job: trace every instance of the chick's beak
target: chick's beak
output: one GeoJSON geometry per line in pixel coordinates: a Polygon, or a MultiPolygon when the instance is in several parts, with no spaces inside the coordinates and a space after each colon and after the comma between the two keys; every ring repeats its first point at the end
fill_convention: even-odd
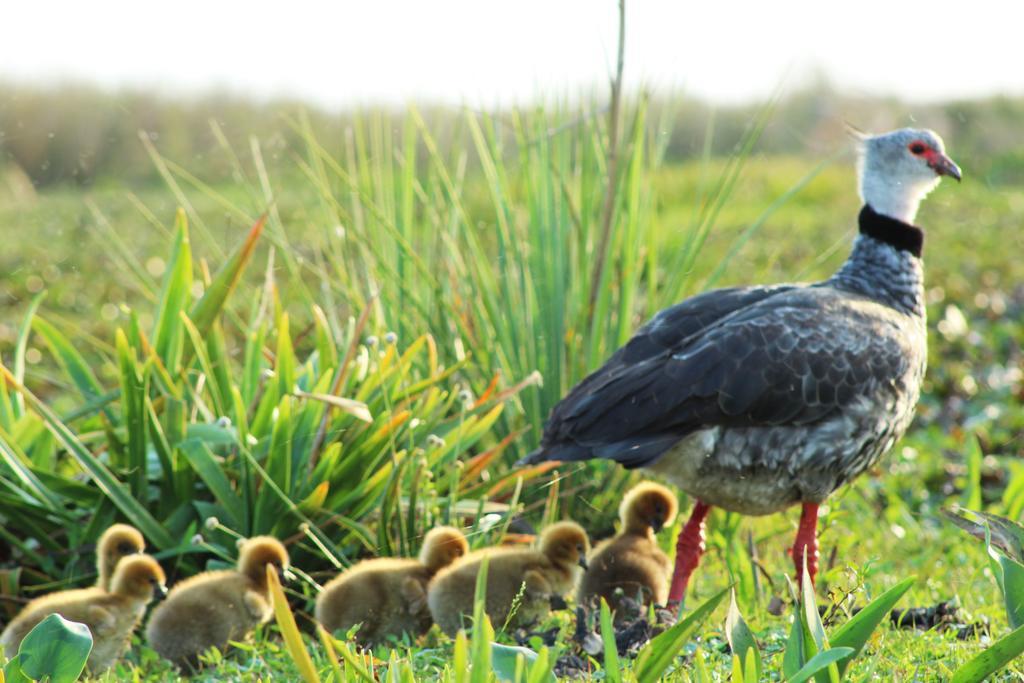
{"type": "Polygon", "coordinates": [[[158,599],[162,599],[166,597],[168,590],[167,586],[164,584],[158,584],[156,588],[156,595],[158,599]]]}
{"type": "Polygon", "coordinates": [[[952,161],[949,157],[942,153],[934,152],[928,159],[928,164],[937,174],[941,176],[945,175],[953,178],[959,182],[961,181],[961,170],[956,163],[952,161]]]}
{"type": "Polygon", "coordinates": [[[581,555],[578,560],[579,566],[586,570],[589,568],[589,565],[586,557],[581,555]]]}
{"type": "Polygon", "coordinates": [[[659,517],[653,517],[650,521],[650,525],[655,534],[660,533],[664,525],[664,520],[659,517]]]}

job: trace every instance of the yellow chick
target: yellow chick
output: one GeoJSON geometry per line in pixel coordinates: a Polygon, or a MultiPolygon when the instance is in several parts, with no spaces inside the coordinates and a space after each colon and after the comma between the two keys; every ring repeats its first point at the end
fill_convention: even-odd
{"type": "Polygon", "coordinates": [[[145,542],[143,536],[136,528],[126,524],[113,524],[100,537],[96,545],[98,578],[96,586],[109,591],[111,580],[118,562],[124,556],[141,553],[145,550],[145,542]]]}
{"type": "Polygon", "coordinates": [[[519,603],[509,623],[514,626],[525,626],[540,620],[550,612],[551,599],[566,595],[574,589],[579,577],[580,567],[585,567],[589,541],[585,531],[575,522],[563,521],[550,526],[543,531],[537,549],[490,548],[473,553],[438,573],[428,586],[428,605],[434,621],[450,636],[463,626],[463,617],[473,613],[475,583],[484,557],[489,558],[486,591],[485,609],[496,629],[508,620],[514,603],[519,603]]]}
{"type": "Polygon", "coordinates": [[[425,537],[418,559],[379,558],[362,561],[325,585],[316,602],[315,617],[330,632],[347,629],[362,623],[356,637],[361,644],[371,645],[381,641],[388,635],[421,634],[429,630],[432,621],[427,604],[427,586],[430,579],[440,570],[448,566],[468,552],[468,544],[462,532],[453,527],[443,526],[431,530],[425,537]]]}
{"type": "Polygon", "coordinates": [[[277,539],[267,536],[249,538],[241,545],[237,569],[204,572],[177,583],[170,592],[166,600],[154,609],[146,627],[146,637],[152,649],[179,667],[198,665],[198,655],[212,647],[225,648],[230,640],[241,640],[258,625],[269,620],[273,614],[266,576],[266,565],[273,565],[279,573],[288,568],[289,560],[286,549],[277,539]]]}
{"type": "Polygon", "coordinates": [[[678,507],[677,498],[668,488],[653,482],[642,482],[626,493],[620,507],[621,528],[617,535],[598,544],[588,559],[589,566],[582,579],[577,597],[579,603],[596,602],[597,596],[603,596],[613,610],[619,607],[619,597],[639,598],[643,604],[666,605],[669,578],[673,569],[670,560],[658,546],[655,534],[674,520],[678,507]],[[616,589],[621,589],[621,594],[616,594],[616,589]]]}
{"type": "Polygon", "coordinates": [[[40,597],[30,602],[8,626],[0,637],[0,649],[9,657],[16,654],[22,640],[44,618],[55,613],[69,620],[86,624],[93,636],[93,647],[87,663],[89,670],[95,674],[106,670],[127,651],[131,635],[142,619],[146,606],[153,598],[155,593],[166,594],[165,575],[159,564],[151,556],[139,554],[126,557],[118,563],[113,575],[109,592],[97,587],[59,592],[40,597]]]}

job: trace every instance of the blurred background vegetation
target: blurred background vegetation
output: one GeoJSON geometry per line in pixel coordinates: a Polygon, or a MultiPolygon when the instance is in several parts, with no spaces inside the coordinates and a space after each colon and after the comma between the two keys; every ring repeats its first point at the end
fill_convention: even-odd
{"type": "MultiPolygon", "coordinates": [[[[331,111],[291,100],[256,100],[226,93],[175,97],[134,90],[110,91],[87,85],[66,84],[42,86],[0,81],[0,158],[7,167],[10,192],[26,179],[37,189],[69,184],[89,187],[115,181],[136,189],[158,180],[158,173],[137,137],[144,133],[168,158],[187,164],[190,171],[212,183],[231,180],[232,165],[217,151],[224,139],[234,147],[245,149],[253,136],[262,142],[271,168],[285,162],[301,136],[281,121],[303,109],[317,138],[340,143],[353,121],[353,112],[331,111]]],[[[843,121],[867,131],[907,125],[931,126],[956,143],[958,154],[975,178],[994,184],[1024,181],[1019,125],[1024,118],[1024,98],[1003,97],[930,103],[910,103],[894,98],[858,97],[840,93],[824,81],[784,96],[774,107],[775,113],[760,137],[758,152],[816,158],[835,149],[843,138],[843,121]]],[[[672,133],[665,150],[667,162],[693,160],[708,151],[715,156],[732,154],[761,105],[716,106],[686,97],[666,99],[653,96],[651,120],[672,133]],[[705,130],[713,117],[717,135],[707,144],[705,130]]],[[[446,121],[438,133],[440,145],[449,144],[461,115],[456,107],[423,107],[426,116],[446,121]]],[[[399,122],[404,114],[399,108],[377,112],[399,122]]]]}

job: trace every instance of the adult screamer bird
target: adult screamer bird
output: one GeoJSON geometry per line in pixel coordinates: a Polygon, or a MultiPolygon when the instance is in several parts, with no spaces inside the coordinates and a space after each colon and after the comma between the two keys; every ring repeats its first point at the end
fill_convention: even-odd
{"type": "Polygon", "coordinates": [[[913,416],[926,363],[926,333],[921,252],[924,233],[912,224],[920,202],[946,174],[960,181],[960,169],[945,153],[941,138],[931,130],[903,129],[861,140],[859,235],[845,264],[830,278],[820,283],[728,288],[703,293],[658,313],[599,369],[580,383],[552,409],[539,448],[522,461],[528,463],[606,458],[661,474],[696,500],[693,511],[679,536],[669,602],[680,603],[703,550],[704,521],[712,506],[751,515],[765,515],[801,502],[803,511],[791,554],[800,575],[805,549],[811,581],[817,572],[817,508],[836,488],[865,471],[904,434],[913,416]]]}

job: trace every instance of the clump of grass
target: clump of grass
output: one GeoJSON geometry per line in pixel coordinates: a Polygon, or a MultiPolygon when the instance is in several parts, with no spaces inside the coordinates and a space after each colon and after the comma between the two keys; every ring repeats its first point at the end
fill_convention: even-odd
{"type": "MultiPolygon", "coordinates": [[[[455,463],[492,438],[491,459],[504,448],[489,434],[507,404],[523,386],[502,388],[499,381],[470,404],[461,401],[452,378],[467,362],[442,367],[433,338],[425,334],[401,349],[395,338],[371,344],[353,319],[339,342],[322,312],[314,308],[307,342],[291,331],[288,314],[274,305],[272,286],[262,288],[267,298],[254,300],[248,322],[230,319],[225,307],[253,253],[264,223],[260,219],[217,275],[201,278],[203,294],[195,299],[188,222],[181,211],[153,329],[146,332],[132,313],[127,327],[118,329],[108,360],[118,368],[119,382],[105,387],[70,338],[43,317],[30,316],[30,325],[49,347],[84,402],[68,416],[60,416],[23,384],[23,368],[0,368],[0,439],[4,471],[21,483],[5,512],[5,536],[47,570],[45,560],[25,541],[77,546],[118,515],[136,525],[166,558],[193,553],[189,540],[208,518],[218,520],[207,535],[216,543],[234,542],[225,529],[244,536],[268,533],[288,537],[303,523],[338,559],[367,551],[413,555],[419,539],[438,516],[444,500],[477,486],[480,466],[463,478],[430,477],[435,470],[455,463]],[[68,484],[37,468],[36,463],[57,463],[56,470],[87,475],[96,488],[68,484]],[[241,346],[230,350],[226,327],[241,323],[241,346]],[[76,520],[95,510],[84,527],[76,520]]],[[[494,490],[509,488],[507,473],[489,482],[494,490]]],[[[306,557],[321,552],[314,545],[306,557]]]]}

